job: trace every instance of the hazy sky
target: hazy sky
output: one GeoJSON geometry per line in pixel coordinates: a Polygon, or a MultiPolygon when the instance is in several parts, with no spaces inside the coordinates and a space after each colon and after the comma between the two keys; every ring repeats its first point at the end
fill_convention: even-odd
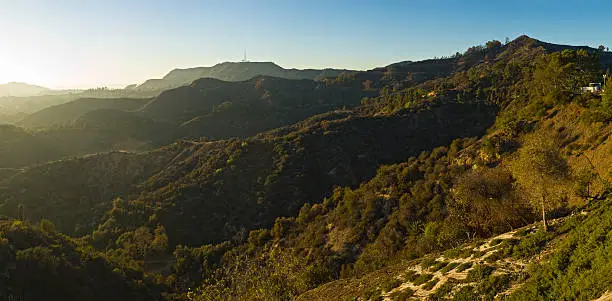
{"type": "Polygon", "coordinates": [[[404,60],[414,60],[451,54],[492,39],[514,38],[521,34],[556,43],[597,46],[603,44],[612,47],[612,1],[468,1],[303,0],[194,1],[114,0],[0,0],[0,82],[21,81],[55,88],[86,87],[138,83],[148,78],[159,78],[173,68],[214,65],[219,62],[240,60],[245,47],[250,61],[272,61],[286,68],[321,68],[326,67],[367,69],[404,60]]]}

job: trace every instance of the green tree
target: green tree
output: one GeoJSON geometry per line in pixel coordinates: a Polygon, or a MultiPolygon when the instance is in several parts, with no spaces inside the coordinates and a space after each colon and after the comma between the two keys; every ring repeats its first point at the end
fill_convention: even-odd
{"type": "Polygon", "coordinates": [[[168,237],[165,229],[162,225],[158,225],[154,231],[154,237],[151,246],[153,252],[159,254],[163,254],[168,248],[168,237]]]}
{"type": "Polygon", "coordinates": [[[555,135],[544,130],[540,130],[535,133],[528,136],[523,146],[519,149],[517,158],[511,162],[510,168],[522,192],[526,194],[534,210],[539,207],[541,210],[544,231],[547,231],[546,210],[557,207],[566,195],[564,182],[568,180],[570,171],[566,158],[562,155],[558,141],[555,135]]]}
{"type": "Polygon", "coordinates": [[[46,219],[42,219],[39,225],[41,230],[45,232],[50,233],[56,232],[56,228],[54,224],[50,221],[46,219]]]}
{"type": "Polygon", "coordinates": [[[451,206],[451,212],[458,217],[469,227],[480,235],[489,235],[493,233],[520,226],[526,210],[527,206],[517,200],[513,186],[513,182],[512,175],[506,170],[500,167],[494,168],[485,168],[487,167],[469,171],[459,177],[454,187],[456,203],[451,206]]]}

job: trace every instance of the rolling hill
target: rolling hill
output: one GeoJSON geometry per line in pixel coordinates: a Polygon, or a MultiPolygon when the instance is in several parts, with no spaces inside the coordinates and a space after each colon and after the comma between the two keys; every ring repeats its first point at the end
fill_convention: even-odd
{"type": "Polygon", "coordinates": [[[46,92],[51,91],[50,89],[40,86],[32,85],[24,83],[16,82],[11,82],[4,84],[0,84],[0,97],[9,96],[18,96],[16,97],[31,96],[42,95],[46,92]]]}
{"type": "MultiPolygon", "coordinates": [[[[0,268],[22,265],[24,260],[40,261],[50,274],[72,261],[77,271],[90,269],[81,255],[100,255],[100,281],[109,281],[140,298],[152,290],[160,290],[164,300],[283,300],[329,298],[406,300],[411,297],[469,300],[507,295],[512,299],[539,299],[542,293],[557,299],[596,298],[612,288],[609,281],[601,280],[609,272],[611,262],[605,247],[609,240],[612,111],[610,94],[577,94],[574,89],[600,77],[610,55],[593,49],[549,44],[523,36],[506,45],[493,40],[448,58],[399,63],[373,70],[340,75],[320,81],[284,79],[262,76],[234,83],[204,78],[152,98],[138,111],[107,108],[88,111],[73,119],[66,131],[133,133],[165,123],[194,134],[152,151],[100,153],[5,171],[8,176],[0,181],[0,213],[9,220],[0,224],[0,252],[13,255],[0,258],[0,268]],[[40,236],[38,228],[79,237],[60,240],[55,235],[40,236]],[[23,247],[21,232],[46,239],[23,247]],[[66,252],[78,243],[81,253],[66,252]],[[535,262],[528,269],[525,260],[535,262]]],[[[12,127],[4,131],[8,141],[40,135],[12,127]]],[[[17,287],[20,279],[8,272],[5,282],[17,287]]],[[[88,296],[86,290],[76,290],[81,296],[88,296]]],[[[83,138],[60,144],[73,145],[83,138]]],[[[40,271],[19,277],[35,277],[40,271]]]]}
{"type": "Polygon", "coordinates": [[[134,111],[139,109],[147,103],[148,99],[124,99],[91,98],[87,99],[81,99],[75,100],[62,104],[51,106],[31,114],[27,116],[16,124],[28,128],[47,128],[68,125],[85,114],[92,111],[102,109],[112,109],[124,111],[134,111]]]}
{"type": "Polygon", "coordinates": [[[151,79],[139,85],[131,86],[126,87],[126,90],[143,91],[160,91],[175,88],[189,84],[195,80],[202,78],[212,78],[227,81],[245,81],[257,76],[265,76],[289,79],[303,79],[318,80],[327,77],[335,77],[344,72],[353,72],[348,70],[326,69],[321,70],[311,69],[285,69],[271,62],[225,62],[209,67],[199,67],[184,69],[175,69],[171,71],[161,79],[151,79]]]}

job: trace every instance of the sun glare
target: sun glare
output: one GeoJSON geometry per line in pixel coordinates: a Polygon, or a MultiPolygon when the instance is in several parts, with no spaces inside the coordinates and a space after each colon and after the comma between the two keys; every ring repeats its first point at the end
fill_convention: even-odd
{"type": "Polygon", "coordinates": [[[23,77],[23,69],[15,65],[10,59],[7,55],[0,53],[0,85],[8,82],[17,81],[26,81],[27,79],[23,77]]]}

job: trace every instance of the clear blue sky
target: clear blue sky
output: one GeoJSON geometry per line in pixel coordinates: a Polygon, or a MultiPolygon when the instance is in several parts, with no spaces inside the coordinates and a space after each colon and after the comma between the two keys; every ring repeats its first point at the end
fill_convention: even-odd
{"type": "Polygon", "coordinates": [[[161,77],[173,68],[214,65],[219,62],[240,60],[245,47],[251,61],[272,61],[284,67],[307,68],[333,67],[337,68],[368,69],[404,60],[417,60],[437,56],[449,55],[492,39],[514,38],[521,34],[556,43],[597,46],[601,44],[612,47],[612,1],[447,1],[319,0],[202,0],[198,1],[112,0],[0,0],[0,73],[0,82],[21,81],[58,88],[83,87],[137,83],[149,78],[161,77]]]}

